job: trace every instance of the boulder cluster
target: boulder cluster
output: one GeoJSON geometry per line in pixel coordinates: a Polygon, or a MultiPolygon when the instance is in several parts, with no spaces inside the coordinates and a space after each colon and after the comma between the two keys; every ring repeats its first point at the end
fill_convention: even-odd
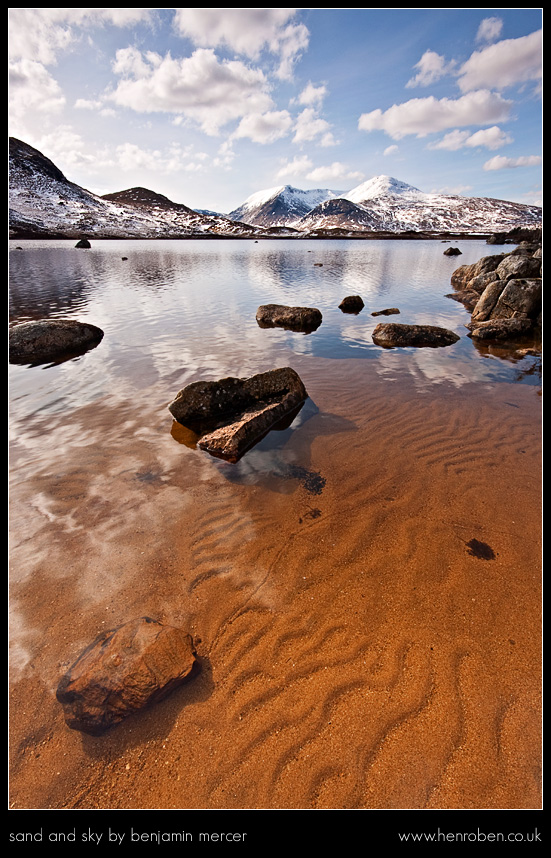
{"type": "Polygon", "coordinates": [[[541,328],[542,300],[542,251],[541,242],[524,241],[512,252],[484,257],[474,264],[461,266],[452,273],[451,282],[456,292],[449,296],[461,301],[471,313],[471,320],[466,326],[470,331],[470,336],[478,340],[512,340],[527,336],[535,336],[541,328]]]}

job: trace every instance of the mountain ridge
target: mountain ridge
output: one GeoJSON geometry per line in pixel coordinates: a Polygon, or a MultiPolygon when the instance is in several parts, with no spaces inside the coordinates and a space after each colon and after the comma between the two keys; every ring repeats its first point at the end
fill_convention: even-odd
{"type": "Polygon", "coordinates": [[[67,238],[93,236],[98,238],[273,237],[374,237],[378,234],[426,236],[443,234],[464,235],[487,235],[523,227],[541,226],[541,208],[494,199],[425,193],[402,181],[389,176],[376,176],[346,192],[327,189],[304,190],[285,185],[252,194],[240,207],[227,215],[192,209],[182,203],[175,203],[163,195],[140,186],[99,196],[71,182],[49,158],[22,141],[10,137],[10,237],[31,238],[67,238]]]}

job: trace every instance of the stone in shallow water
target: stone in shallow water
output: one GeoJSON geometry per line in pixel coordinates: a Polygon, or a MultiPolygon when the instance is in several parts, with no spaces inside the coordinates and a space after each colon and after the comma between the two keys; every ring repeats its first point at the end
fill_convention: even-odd
{"type": "Polygon", "coordinates": [[[46,361],[65,356],[80,354],[93,347],[97,346],[102,339],[104,334],[100,328],[91,324],[68,319],[51,319],[26,322],[12,327],[9,332],[9,358],[12,363],[29,363],[46,361]]]}
{"type": "Polygon", "coordinates": [[[308,333],[317,329],[320,325],[322,321],[322,315],[319,309],[306,307],[293,307],[282,305],[271,304],[267,305],[261,305],[258,309],[256,315],[256,320],[260,327],[267,328],[280,327],[289,330],[308,333]]]}
{"type": "Polygon", "coordinates": [[[364,307],[364,302],[361,296],[356,295],[352,295],[344,298],[339,305],[340,310],[345,313],[351,313],[356,314],[360,312],[364,307]]]}
{"type": "Polygon", "coordinates": [[[374,311],[370,314],[373,316],[385,315],[386,316],[396,314],[400,314],[400,310],[397,308],[388,308],[378,311],[374,311]]]}
{"type": "Polygon", "coordinates": [[[447,329],[435,326],[425,325],[414,325],[394,323],[378,323],[372,334],[372,339],[378,345],[385,347],[406,347],[410,346],[421,347],[435,347],[451,345],[461,339],[458,335],[447,329]]]}
{"type": "Polygon", "coordinates": [[[63,706],[66,723],[71,728],[93,735],[101,734],[133,713],[165,698],[177,687],[195,675],[198,666],[191,636],[180,629],[162,624],[147,617],[141,617],[101,634],[85,650],[60,681],[56,693],[57,699],[63,706]]]}
{"type": "Polygon", "coordinates": [[[282,421],[296,414],[308,396],[302,380],[292,368],[285,367],[258,374],[245,379],[230,377],[216,381],[203,381],[192,383],[178,393],[168,408],[176,421],[199,435],[198,446],[215,456],[235,463],[251,447],[282,421]]]}

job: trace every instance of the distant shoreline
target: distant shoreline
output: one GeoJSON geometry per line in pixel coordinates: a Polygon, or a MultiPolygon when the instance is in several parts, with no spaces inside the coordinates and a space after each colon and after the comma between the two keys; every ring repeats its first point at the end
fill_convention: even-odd
{"type": "Polygon", "coordinates": [[[10,240],[77,240],[84,238],[91,240],[126,240],[130,241],[141,240],[231,240],[239,241],[292,240],[302,241],[309,240],[424,240],[445,241],[486,240],[491,237],[492,233],[469,234],[451,233],[392,233],[383,232],[379,233],[358,233],[334,235],[330,234],[276,235],[214,235],[210,234],[154,236],[134,236],[92,235],[88,233],[77,233],[73,235],[21,233],[15,236],[9,236],[10,240]]]}

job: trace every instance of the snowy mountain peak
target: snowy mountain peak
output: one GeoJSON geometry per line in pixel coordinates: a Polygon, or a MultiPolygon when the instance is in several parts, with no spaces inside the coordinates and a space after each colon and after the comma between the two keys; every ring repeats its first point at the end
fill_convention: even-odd
{"type": "Polygon", "coordinates": [[[353,202],[358,203],[384,196],[393,195],[412,195],[417,197],[423,193],[420,190],[404,182],[387,175],[381,175],[371,178],[342,195],[347,199],[353,202]]]}
{"type": "Polygon", "coordinates": [[[406,183],[389,176],[374,177],[346,193],[326,189],[302,190],[286,184],[250,195],[245,204],[227,217],[193,211],[183,204],[173,202],[163,195],[142,187],[136,187],[100,197],[69,181],[46,156],[21,141],[11,138],[10,143],[10,236],[15,237],[63,237],[176,238],[196,236],[251,237],[269,231],[270,236],[327,232],[357,235],[379,232],[389,234],[424,233],[432,235],[446,233],[479,234],[509,231],[514,228],[530,226],[541,227],[542,208],[499,200],[422,192],[406,183]]]}

